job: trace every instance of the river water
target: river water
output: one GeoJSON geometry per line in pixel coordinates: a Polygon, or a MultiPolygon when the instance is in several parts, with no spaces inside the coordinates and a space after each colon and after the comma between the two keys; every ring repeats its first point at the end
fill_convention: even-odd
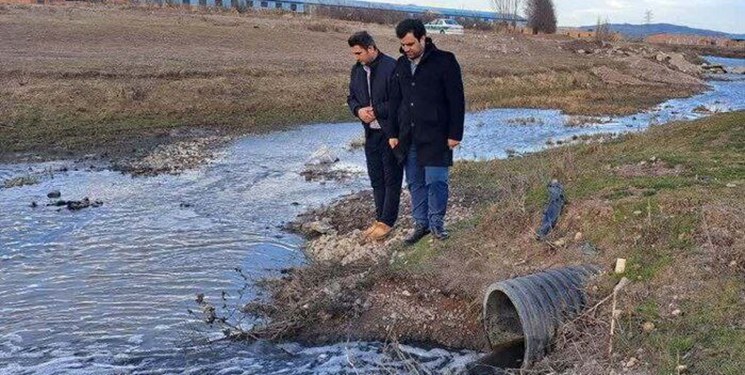
{"type": "MultiPolygon", "coordinates": [[[[205,293],[208,299],[219,300],[222,291],[228,291],[228,305],[255,298],[256,289],[241,289],[245,282],[235,268],[239,267],[249,279],[271,276],[285,268],[303,264],[302,239],[281,230],[282,225],[303,211],[367,187],[362,151],[347,151],[345,147],[362,133],[357,123],[308,125],[294,130],[241,138],[221,150],[212,163],[180,175],[133,178],[110,170],[73,170],[72,162],[0,165],[0,181],[29,174],[41,177],[39,184],[0,190],[0,374],[324,374],[404,371],[408,362],[392,355],[381,342],[349,342],[319,347],[286,344],[213,342],[221,336],[190,315],[196,293],[205,293]],[[307,182],[300,174],[309,155],[323,145],[333,149],[342,160],[333,167],[358,173],[358,177],[343,181],[307,182]],[[63,199],[98,198],[104,206],[74,212],[45,206],[47,192],[60,189],[63,199]]],[[[468,114],[465,140],[455,156],[461,159],[504,158],[508,152],[531,152],[547,147],[547,140],[562,140],[586,134],[640,131],[651,125],[702,117],[693,109],[701,105],[715,112],[745,110],[745,80],[730,75],[727,80],[710,81],[711,91],[691,98],[671,100],[650,111],[631,116],[600,119],[599,124],[571,127],[564,125],[571,118],[556,110],[500,109],[468,114]]],[[[476,352],[401,346],[404,355],[432,373],[454,372],[478,356],[476,352]]],[[[745,60],[726,59],[725,65],[745,65],[745,60]]]]}

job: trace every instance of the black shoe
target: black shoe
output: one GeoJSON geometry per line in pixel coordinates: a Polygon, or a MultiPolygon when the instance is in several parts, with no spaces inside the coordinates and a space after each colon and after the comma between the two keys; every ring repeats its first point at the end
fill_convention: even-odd
{"type": "Polygon", "coordinates": [[[439,229],[433,228],[432,230],[432,234],[434,238],[434,239],[443,241],[448,239],[449,237],[449,233],[443,228],[439,229]]]}
{"type": "Polygon", "coordinates": [[[408,237],[404,239],[404,243],[407,245],[412,245],[416,243],[422,239],[424,237],[429,234],[430,234],[430,232],[429,228],[421,226],[417,226],[414,230],[408,237]]]}

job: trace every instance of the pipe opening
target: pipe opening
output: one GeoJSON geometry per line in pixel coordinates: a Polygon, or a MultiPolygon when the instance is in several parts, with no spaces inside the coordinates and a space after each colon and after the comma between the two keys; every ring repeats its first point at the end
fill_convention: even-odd
{"type": "Polygon", "coordinates": [[[587,299],[584,293],[584,285],[589,276],[597,272],[592,266],[576,266],[548,270],[535,274],[497,282],[488,287],[484,301],[483,320],[489,343],[494,352],[478,363],[487,362],[499,365],[503,368],[527,368],[545,356],[550,349],[557,329],[564,321],[577,315],[583,310],[587,299]]]}
{"type": "Polygon", "coordinates": [[[483,358],[480,363],[486,361],[488,366],[507,368],[520,368],[523,363],[525,351],[525,334],[516,307],[507,295],[499,290],[495,290],[489,295],[487,300],[484,318],[484,322],[490,345],[492,349],[492,353],[483,358]]]}

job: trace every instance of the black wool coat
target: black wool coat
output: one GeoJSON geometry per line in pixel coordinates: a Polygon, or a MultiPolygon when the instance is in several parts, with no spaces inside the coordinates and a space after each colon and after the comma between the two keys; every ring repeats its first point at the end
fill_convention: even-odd
{"type": "MultiPolygon", "coordinates": [[[[370,87],[370,94],[368,91],[367,74],[362,64],[358,62],[352,67],[349,86],[349,94],[347,98],[347,103],[353,115],[358,118],[358,109],[372,105],[377,120],[383,130],[390,128],[388,125],[389,119],[389,94],[391,81],[396,64],[396,60],[380,52],[378,56],[370,65],[371,70],[370,87]]],[[[367,137],[369,134],[369,124],[362,122],[367,137]]]]}
{"type": "Polygon", "coordinates": [[[416,146],[418,164],[422,166],[451,166],[453,162],[453,155],[447,144],[447,139],[462,140],[464,127],[465,105],[464,90],[460,67],[453,53],[440,50],[427,37],[423,55],[413,75],[411,71],[411,62],[404,54],[397,61],[389,95],[389,118],[386,124],[389,137],[399,139],[397,156],[405,156],[412,143],[416,146]]]}

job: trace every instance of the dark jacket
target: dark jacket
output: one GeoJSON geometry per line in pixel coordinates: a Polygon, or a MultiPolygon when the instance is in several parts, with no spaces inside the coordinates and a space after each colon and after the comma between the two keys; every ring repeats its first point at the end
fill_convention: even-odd
{"type": "Polygon", "coordinates": [[[452,152],[447,145],[447,139],[461,140],[463,135],[465,108],[464,92],[460,66],[452,53],[440,50],[427,38],[425,44],[425,52],[412,76],[410,61],[404,54],[397,61],[390,93],[389,117],[386,132],[390,137],[399,139],[398,155],[405,155],[412,142],[417,148],[417,162],[423,166],[451,166],[453,162],[452,152]]]}
{"type": "MultiPolygon", "coordinates": [[[[397,62],[392,58],[380,52],[377,58],[370,64],[371,72],[371,79],[370,77],[372,100],[368,91],[367,74],[362,64],[358,62],[352,67],[349,86],[349,94],[347,100],[348,105],[354,116],[358,118],[358,109],[372,105],[377,120],[383,129],[391,128],[388,126],[389,114],[389,103],[388,96],[391,79],[397,62]]],[[[366,132],[367,137],[369,134],[369,125],[363,122],[366,132]]]]}

